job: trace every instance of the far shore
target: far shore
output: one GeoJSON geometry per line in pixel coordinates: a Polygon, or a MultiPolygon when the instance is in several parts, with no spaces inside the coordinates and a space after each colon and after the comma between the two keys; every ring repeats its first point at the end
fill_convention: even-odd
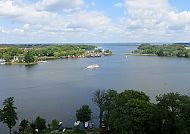
{"type": "Polygon", "coordinates": [[[38,64],[38,62],[26,63],[22,63],[14,62],[16,63],[10,62],[5,62],[5,65],[34,65],[38,64]]]}
{"type": "Polygon", "coordinates": [[[106,56],[110,56],[112,55],[112,51],[108,50],[105,50],[94,45],[86,45],[82,44],[76,45],[72,45],[68,44],[70,45],[58,45],[38,46],[13,46],[15,45],[5,47],[0,45],[0,64],[3,65],[3,64],[10,65],[34,65],[43,62],[43,63],[48,60],[65,59],[87,58],[93,58],[106,56]]]}
{"type": "Polygon", "coordinates": [[[126,55],[139,56],[156,56],[156,54],[144,54],[132,53],[126,53],[126,55]]]}

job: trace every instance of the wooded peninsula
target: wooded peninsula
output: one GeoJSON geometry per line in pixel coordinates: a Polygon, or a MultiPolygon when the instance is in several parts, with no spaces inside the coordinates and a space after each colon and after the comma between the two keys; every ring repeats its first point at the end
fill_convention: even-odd
{"type": "Polygon", "coordinates": [[[93,57],[99,57],[111,55],[113,53],[109,50],[105,50],[97,47],[98,46],[92,45],[72,45],[68,44],[70,45],[31,45],[33,46],[25,45],[0,45],[0,55],[1,63],[3,60],[4,64],[36,64],[40,61],[53,59],[68,58],[83,58],[88,57],[86,58],[93,57]]]}
{"type": "Polygon", "coordinates": [[[138,49],[131,52],[135,55],[148,55],[163,56],[172,57],[170,56],[181,57],[186,57],[190,58],[190,48],[189,46],[185,46],[177,44],[174,44],[170,45],[172,44],[157,45],[153,45],[146,43],[147,44],[142,44],[136,48],[138,49]]]}

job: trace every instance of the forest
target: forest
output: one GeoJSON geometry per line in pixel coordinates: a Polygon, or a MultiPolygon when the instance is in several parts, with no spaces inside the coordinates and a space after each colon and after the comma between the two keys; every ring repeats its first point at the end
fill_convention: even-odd
{"type": "Polygon", "coordinates": [[[176,44],[171,44],[157,45],[153,45],[146,43],[147,44],[142,44],[139,46],[138,46],[137,50],[134,50],[133,53],[135,54],[146,55],[146,54],[150,55],[165,56],[169,57],[173,56],[178,57],[188,57],[189,59],[190,55],[190,51],[189,47],[186,47],[182,45],[176,44]]]}

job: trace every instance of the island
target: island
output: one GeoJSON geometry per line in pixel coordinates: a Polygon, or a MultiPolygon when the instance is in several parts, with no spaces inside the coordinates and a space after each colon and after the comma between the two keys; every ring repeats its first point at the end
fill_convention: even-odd
{"type": "Polygon", "coordinates": [[[112,51],[108,50],[105,50],[94,45],[86,45],[78,44],[80,45],[74,44],[62,45],[58,45],[54,44],[56,45],[0,45],[0,64],[23,64],[28,65],[35,64],[48,60],[56,59],[79,58],[86,58],[97,57],[108,56],[112,55],[112,51]]]}
{"type": "Polygon", "coordinates": [[[180,57],[186,57],[190,58],[190,47],[185,45],[175,44],[169,44],[157,45],[153,45],[146,43],[147,44],[142,44],[137,47],[137,50],[132,51],[132,55],[149,56],[160,56],[173,57],[171,56],[180,57]]]}

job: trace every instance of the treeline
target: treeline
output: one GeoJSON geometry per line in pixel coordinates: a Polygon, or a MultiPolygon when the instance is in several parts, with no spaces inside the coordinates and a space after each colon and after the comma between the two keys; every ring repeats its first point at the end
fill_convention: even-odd
{"type": "Polygon", "coordinates": [[[138,46],[137,50],[133,51],[134,54],[147,54],[161,56],[166,56],[171,57],[169,56],[184,57],[190,57],[190,49],[188,49],[185,47],[181,45],[174,44],[172,45],[170,44],[166,45],[168,44],[162,45],[158,45],[144,44],[140,44],[142,45],[138,46]]]}
{"type": "Polygon", "coordinates": [[[49,46],[34,46],[30,47],[20,46],[4,46],[0,47],[0,59],[3,59],[7,61],[5,62],[11,62],[14,56],[18,56],[20,57],[20,61],[17,62],[23,62],[23,60],[26,56],[30,56],[32,60],[27,62],[33,62],[34,57],[51,57],[58,58],[62,56],[69,56],[67,55],[74,56],[78,56],[82,55],[88,50],[92,50],[96,48],[96,46],[90,45],[53,45],[49,46]]]}
{"type": "MultiPolygon", "coordinates": [[[[169,93],[161,95],[156,96],[156,102],[154,103],[151,102],[149,97],[143,92],[132,90],[126,90],[120,93],[114,90],[97,90],[93,95],[92,101],[99,107],[99,128],[94,131],[94,134],[131,134],[190,134],[190,96],[184,95],[177,93],[169,93]]],[[[22,133],[29,134],[30,132],[35,133],[37,128],[39,134],[49,134],[55,132],[61,133],[80,134],[87,133],[75,126],[70,132],[59,132],[59,121],[53,120],[51,124],[46,125],[46,120],[38,116],[35,121],[29,124],[27,120],[23,120],[19,126],[23,128],[22,133]],[[30,130],[25,129],[30,127],[30,130]],[[56,131],[51,132],[55,129],[56,131]]],[[[11,129],[16,123],[17,118],[16,109],[13,104],[13,98],[8,98],[3,102],[4,108],[0,112],[0,120],[4,123],[11,129]]],[[[83,124],[91,119],[91,108],[87,105],[83,105],[80,109],[76,110],[76,116],[77,120],[80,120],[83,124]]]]}
{"type": "Polygon", "coordinates": [[[118,134],[190,134],[190,96],[184,95],[177,93],[171,93],[160,95],[156,97],[156,103],[151,103],[149,97],[143,92],[136,91],[132,90],[127,90],[123,92],[119,93],[113,90],[104,91],[98,90],[94,95],[94,101],[100,109],[100,127],[104,126],[108,130],[103,133],[118,134]]]}
{"type": "MultiPolygon", "coordinates": [[[[0,109],[0,122],[6,124],[9,129],[9,133],[12,134],[85,134],[87,133],[78,126],[73,127],[72,130],[70,127],[69,131],[65,131],[66,129],[66,128],[61,121],[55,119],[51,121],[52,122],[47,124],[47,123],[45,119],[39,116],[33,121],[30,121],[26,119],[24,119],[19,123],[18,130],[12,130],[15,125],[16,125],[16,121],[18,120],[18,116],[16,111],[17,109],[14,104],[14,97],[8,97],[8,98],[4,100],[2,109],[0,109]]],[[[85,122],[91,120],[91,110],[88,105],[83,105],[81,108],[76,111],[76,118],[82,122],[84,127],[85,122]]],[[[2,133],[1,129],[0,132],[1,133],[2,133]]]]}

